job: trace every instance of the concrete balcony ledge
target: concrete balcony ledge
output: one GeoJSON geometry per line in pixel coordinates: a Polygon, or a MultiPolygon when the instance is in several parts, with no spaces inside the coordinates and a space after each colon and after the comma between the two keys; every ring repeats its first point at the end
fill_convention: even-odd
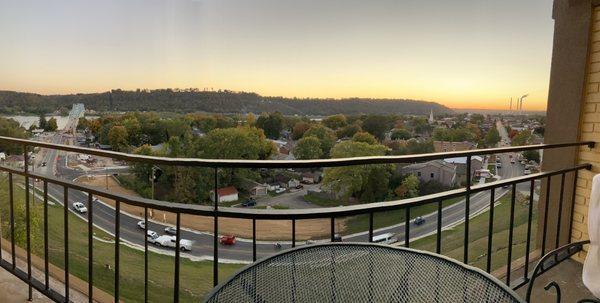
{"type": "Polygon", "coordinates": [[[15,303],[30,302],[41,303],[52,302],[52,301],[40,293],[34,290],[33,293],[33,300],[28,302],[28,285],[18,278],[9,272],[0,267],[0,293],[2,297],[0,300],[7,303],[15,303]]]}

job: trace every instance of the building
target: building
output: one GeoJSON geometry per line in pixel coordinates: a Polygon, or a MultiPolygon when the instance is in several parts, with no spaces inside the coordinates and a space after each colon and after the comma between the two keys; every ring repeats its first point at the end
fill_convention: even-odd
{"type": "Polygon", "coordinates": [[[302,182],[305,183],[311,184],[320,182],[322,178],[322,176],[320,172],[306,172],[302,174],[302,182]]]}
{"type": "Polygon", "coordinates": [[[457,180],[456,167],[452,164],[446,162],[442,160],[434,160],[426,162],[413,164],[401,168],[401,174],[414,174],[423,182],[435,181],[446,186],[451,186],[455,185],[457,180]]]}
{"type": "MultiPolygon", "coordinates": [[[[217,189],[217,191],[218,199],[219,203],[236,201],[239,199],[238,194],[238,192],[236,188],[232,186],[228,186],[230,187],[221,188],[217,189]]],[[[215,202],[215,199],[214,190],[211,190],[210,193],[211,201],[215,202]]]]}
{"type": "Polygon", "coordinates": [[[461,142],[441,141],[433,141],[434,151],[438,152],[462,151],[475,149],[477,148],[477,144],[472,142],[465,141],[461,142]]]}
{"type": "MultiPolygon", "coordinates": [[[[457,157],[455,158],[450,158],[444,159],[445,162],[450,163],[456,166],[457,180],[460,184],[466,182],[466,169],[467,157],[457,157]]],[[[483,169],[483,165],[484,161],[483,157],[479,156],[471,156],[471,167],[470,172],[472,177],[474,177],[476,171],[483,169]]]]}

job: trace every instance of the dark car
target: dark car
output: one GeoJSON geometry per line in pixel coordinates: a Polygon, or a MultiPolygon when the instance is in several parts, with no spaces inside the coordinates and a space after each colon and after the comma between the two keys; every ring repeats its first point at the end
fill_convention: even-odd
{"type": "Polygon", "coordinates": [[[252,199],[245,200],[247,201],[242,202],[241,206],[243,207],[247,207],[256,206],[256,200],[255,200],[251,198],[252,199]]]}
{"type": "Polygon", "coordinates": [[[425,219],[423,217],[419,216],[414,219],[414,224],[417,225],[422,225],[425,221],[425,219]]]}
{"type": "Polygon", "coordinates": [[[41,165],[43,167],[44,167],[48,164],[46,162],[42,162],[41,165]]]}

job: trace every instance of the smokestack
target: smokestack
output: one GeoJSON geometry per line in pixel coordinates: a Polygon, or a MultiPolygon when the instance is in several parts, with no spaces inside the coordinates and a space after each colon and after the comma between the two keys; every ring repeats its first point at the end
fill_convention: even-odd
{"type": "Polygon", "coordinates": [[[511,97],[509,105],[509,110],[512,110],[512,106],[513,98],[511,97]]]}

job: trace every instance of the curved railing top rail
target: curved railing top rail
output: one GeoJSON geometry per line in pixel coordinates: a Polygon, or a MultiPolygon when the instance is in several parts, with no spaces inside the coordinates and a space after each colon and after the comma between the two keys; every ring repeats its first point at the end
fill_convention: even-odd
{"type": "Polygon", "coordinates": [[[46,148],[113,158],[125,161],[134,162],[150,163],[160,165],[196,167],[229,168],[302,168],[333,167],[359,165],[374,164],[405,163],[409,163],[439,159],[483,155],[541,149],[547,149],[580,146],[587,146],[591,148],[595,147],[595,142],[589,141],[549,144],[543,144],[482,149],[410,155],[390,156],[377,156],[308,160],[253,160],[229,159],[174,158],[140,155],[60,144],[50,143],[0,136],[0,141],[27,146],[46,148]]]}
{"type": "Polygon", "coordinates": [[[22,171],[11,168],[0,166],[0,171],[4,171],[19,175],[25,175],[39,179],[43,181],[56,184],[102,197],[119,201],[132,205],[177,213],[204,216],[214,216],[236,218],[274,220],[307,219],[342,217],[371,213],[417,206],[439,201],[450,199],[468,194],[491,190],[505,185],[509,185],[580,170],[592,168],[591,164],[582,164],[568,168],[537,173],[488,183],[473,185],[470,189],[464,188],[455,189],[434,194],[399,200],[370,203],[339,207],[331,207],[307,209],[266,209],[232,208],[227,207],[216,210],[211,206],[177,203],[118,194],[111,191],[78,183],[68,180],[60,179],[36,173],[22,171]]]}

